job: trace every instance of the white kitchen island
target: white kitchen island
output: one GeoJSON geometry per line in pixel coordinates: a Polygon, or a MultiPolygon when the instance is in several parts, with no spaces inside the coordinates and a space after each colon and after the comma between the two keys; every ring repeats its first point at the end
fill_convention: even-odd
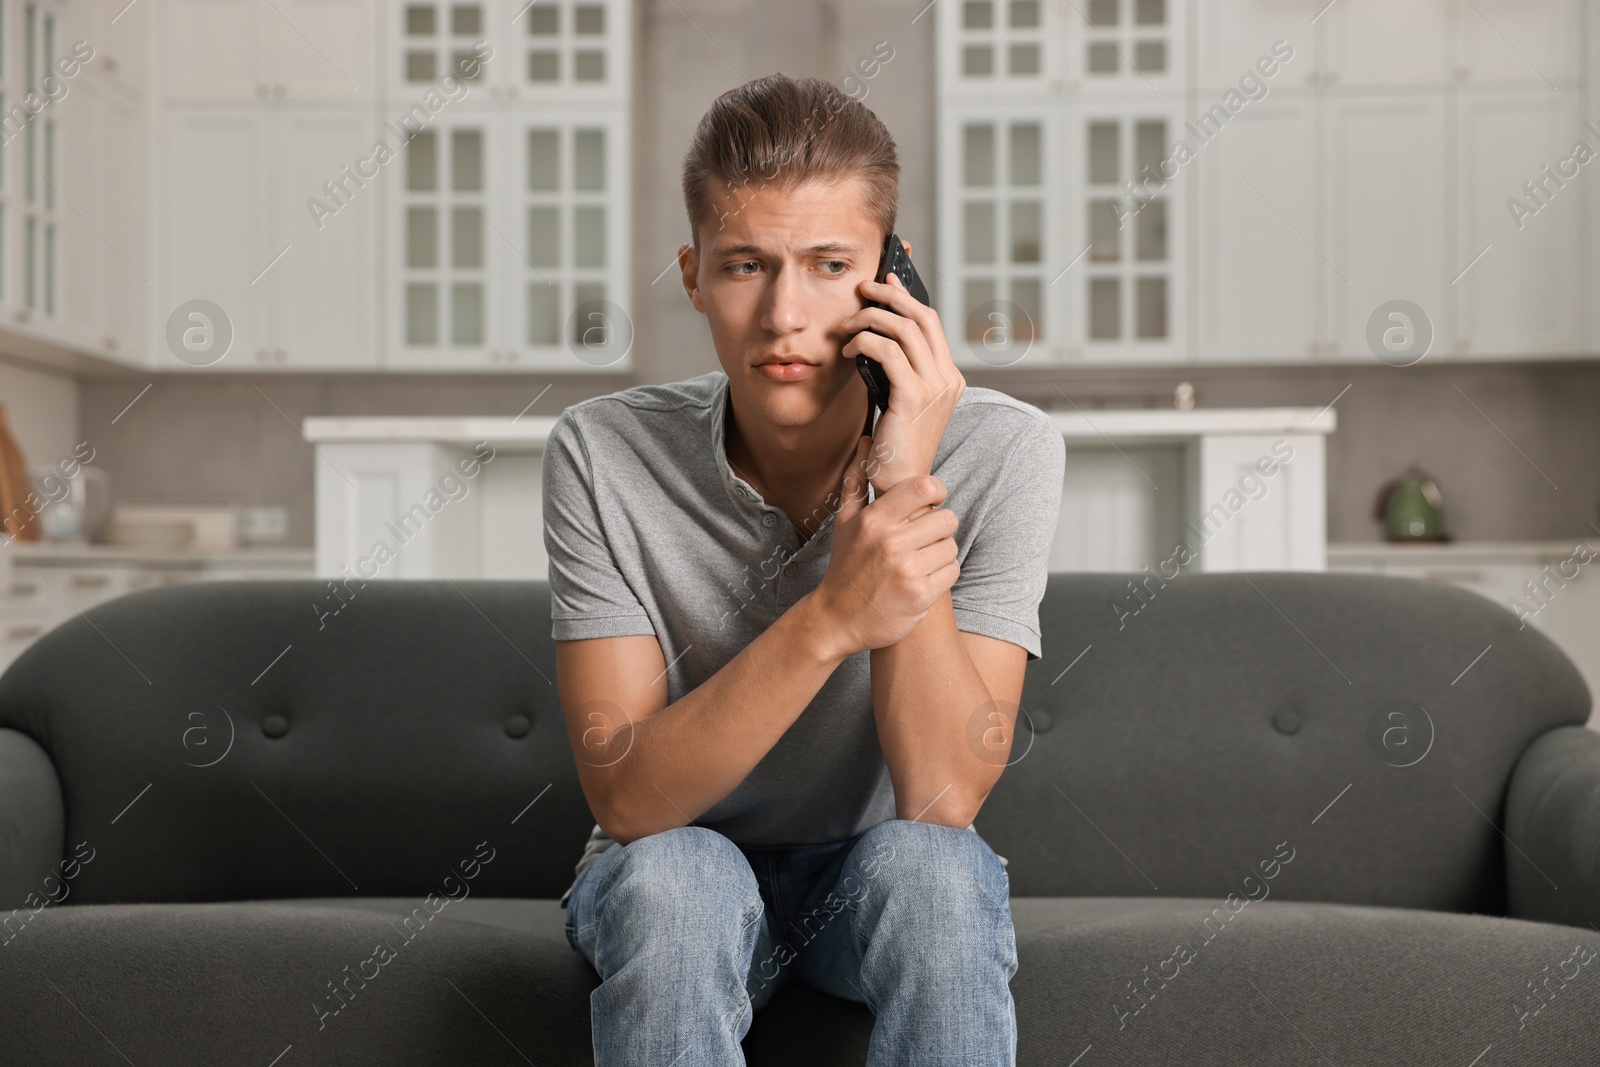
{"type": "MultiPolygon", "coordinates": [[[[1069,449],[1061,512],[1050,560],[1051,570],[1173,573],[1180,564],[1193,571],[1326,569],[1325,436],[1336,428],[1336,412],[1330,408],[1051,411],[1069,449]]],[[[516,417],[308,417],[302,429],[316,449],[316,567],[319,577],[346,574],[390,578],[544,578],[547,564],[541,524],[541,452],[556,416],[516,417]]]]}

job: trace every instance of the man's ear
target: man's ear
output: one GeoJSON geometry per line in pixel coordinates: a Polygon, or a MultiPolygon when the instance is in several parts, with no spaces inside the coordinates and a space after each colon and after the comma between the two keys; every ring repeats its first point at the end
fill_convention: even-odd
{"type": "Polygon", "coordinates": [[[902,244],[908,257],[911,255],[912,247],[909,242],[902,238],[902,244]]]}
{"type": "Polygon", "coordinates": [[[681,273],[682,283],[695,309],[702,313],[707,312],[701,300],[698,284],[699,253],[690,242],[681,244],[677,254],[681,273]]]}

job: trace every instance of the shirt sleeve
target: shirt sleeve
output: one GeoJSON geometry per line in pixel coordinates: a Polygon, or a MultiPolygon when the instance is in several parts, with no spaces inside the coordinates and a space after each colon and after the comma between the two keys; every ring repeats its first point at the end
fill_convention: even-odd
{"type": "Polygon", "coordinates": [[[961,565],[961,572],[951,590],[953,612],[958,629],[1014,643],[1026,649],[1029,662],[1042,657],[1039,609],[1048,580],[1050,548],[1058,525],[1065,473],[1065,441],[1059,430],[1042,412],[1026,424],[993,472],[995,490],[961,565]]]}
{"type": "Polygon", "coordinates": [[[559,417],[548,438],[542,460],[542,497],[543,537],[547,553],[553,640],[571,640],[656,633],[650,618],[620,570],[606,538],[600,516],[588,454],[580,431],[569,410],[559,417]]]}

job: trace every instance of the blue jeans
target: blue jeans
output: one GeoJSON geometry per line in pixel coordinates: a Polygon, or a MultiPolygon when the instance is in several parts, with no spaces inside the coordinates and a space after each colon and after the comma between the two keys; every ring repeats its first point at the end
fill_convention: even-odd
{"type": "Polygon", "coordinates": [[[977,832],[894,818],[847,840],[809,847],[746,849],[716,831],[692,824],[610,847],[587,867],[574,886],[565,917],[568,941],[592,964],[603,981],[591,994],[591,1019],[596,1067],[643,1064],[694,1067],[745,1063],[740,1044],[759,1009],[790,980],[869,1006],[876,1019],[869,1046],[868,1065],[1014,1065],[1016,1044],[1015,1008],[1008,984],[1018,968],[1005,867],[977,832]]]}

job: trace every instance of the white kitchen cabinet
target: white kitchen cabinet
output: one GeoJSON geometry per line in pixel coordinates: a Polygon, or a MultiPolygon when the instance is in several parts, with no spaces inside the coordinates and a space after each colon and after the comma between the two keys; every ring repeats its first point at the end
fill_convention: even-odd
{"type": "Polygon", "coordinates": [[[1571,167],[1576,176],[1562,179],[1556,169],[1580,138],[1593,150],[1600,150],[1600,137],[1585,127],[1582,93],[1537,91],[1462,95],[1458,107],[1457,217],[1459,272],[1482,251],[1483,257],[1453,286],[1458,292],[1458,329],[1450,347],[1456,355],[1496,358],[1582,352],[1591,346],[1588,330],[1589,258],[1594,234],[1584,187],[1600,161],[1571,167]],[[1538,211],[1517,220],[1507,204],[1513,197],[1538,211]],[[1546,183],[1537,200],[1523,188],[1529,181],[1546,183]],[[1550,180],[1541,169],[1548,164],[1560,183],[1550,180]]]}
{"type": "Polygon", "coordinates": [[[1054,263],[1046,259],[1046,250],[1085,249],[1088,219],[1065,217],[1064,205],[1082,202],[1082,184],[1085,179],[1082,128],[1071,134],[1061,109],[971,104],[948,109],[940,151],[945,171],[956,179],[939,191],[945,238],[940,245],[947,262],[958,264],[960,269],[935,272],[927,267],[915,235],[907,237],[933,300],[970,311],[960,324],[945,320],[957,366],[1042,366],[1083,354],[1074,323],[1081,324],[1085,257],[1063,254],[1054,263]]]}
{"type": "Polygon", "coordinates": [[[1318,228],[1317,101],[1307,96],[1267,99],[1245,109],[1189,164],[1198,194],[1199,359],[1207,361],[1296,361],[1315,354],[1320,276],[1330,272],[1314,245],[1318,228]]]}
{"type": "Polygon", "coordinates": [[[1458,66],[1460,78],[1467,83],[1506,87],[1514,85],[1537,89],[1568,88],[1584,75],[1583,52],[1585,21],[1595,19],[1594,6],[1579,0],[1459,0],[1458,66]]]}
{"type": "Polygon", "coordinates": [[[1315,69],[1316,25],[1311,20],[1328,0],[1208,0],[1192,23],[1197,56],[1197,81],[1202,99],[1213,102],[1249,71],[1258,74],[1257,61],[1270,54],[1274,42],[1281,40],[1293,49],[1292,57],[1268,82],[1274,94],[1309,86],[1315,69]]]}
{"type": "MultiPolygon", "coordinates": [[[[221,307],[232,323],[233,341],[225,358],[208,366],[222,370],[376,368],[376,309],[378,178],[355,186],[341,169],[368,154],[376,125],[365,110],[260,108],[221,111],[170,109],[164,114],[163,151],[167,159],[162,222],[161,307],[167,314],[191,299],[207,299],[221,307]],[[307,201],[334,202],[321,183],[344,180],[343,207],[315,222],[307,201]]],[[[167,347],[165,318],[151,331],[165,369],[189,369],[167,347]]]]}
{"type": "Polygon", "coordinates": [[[76,9],[68,16],[71,27],[69,42],[86,40],[95,48],[94,68],[104,77],[113,81],[128,98],[139,100],[149,98],[150,57],[151,40],[159,31],[161,15],[156,6],[143,1],[131,3],[126,0],[110,0],[92,10],[76,9]]]}
{"type": "Polygon", "coordinates": [[[120,84],[95,70],[84,70],[74,81],[61,111],[60,173],[55,180],[68,207],[60,216],[62,272],[60,329],[63,339],[116,361],[142,366],[145,353],[144,311],[155,266],[149,262],[146,220],[145,148],[147,133],[142,104],[130,99],[120,84]]]}
{"type": "Polygon", "coordinates": [[[385,174],[387,210],[386,368],[403,371],[630,370],[632,326],[622,309],[629,305],[630,208],[628,108],[630,9],[614,0],[566,0],[529,6],[524,0],[419,1],[393,5],[390,15],[389,114],[397,120],[432,90],[446,101],[424,131],[407,141],[401,160],[385,174]],[[490,56],[465,87],[439,79],[477,58],[473,45],[487,43],[490,56]]]}
{"type": "MultiPolygon", "coordinates": [[[[1068,359],[1125,363],[1169,363],[1183,361],[1187,333],[1188,253],[1187,209],[1190,199],[1182,167],[1171,179],[1164,176],[1162,164],[1179,138],[1194,142],[1182,104],[1158,99],[1135,106],[1085,99],[1064,108],[1062,148],[1051,187],[1078,190],[1078,196],[1069,195],[1065,224],[1068,254],[1060,256],[1061,266],[1040,275],[1048,289],[1065,297],[1065,312],[1057,317],[1068,342],[1068,359]],[[1059,273],[1080,251],[1085,253],[1065,276],[1059,273]],[[1136,197],[1126,191],[1129,180],[1138,188],[1136,197]]],[[[1014,213],[1007,221],[1008,247],[1016,249],[1014,213]]]]}
{"type": "Polygon", "coordinates": [[[1326,41],[1326,60],[1318,78],[1320,84],[1332,86],[1446,87],[1454,78],[1454,32],[1459,0],[1410,0],[1401,4],[1390,0],[1337,0],[1318,19],[1326,41]]]}
{"type": "Polygon", "coordinates": [[[1395,299],[1407,299],[1426,310],[1437,334],[1445,329],[1450,281],[1455,272],[1446,252],[1452,245],[1446,199],[1440,194],[1451,182],[1446,142],[1446,99],[1438,94],[1373,97],[1344,97],[1327,100],[1325,246],[1329,262],[1321,285],[1327,307],[1325,356],[1347,356],[1365,360],[1374,359],[1366,334],[1368,320],[1378,306],[1395,299]]]}
{"type": "MultiPolygon", "coordinates": [[[[1324,436],[1337,429],[1337,412],[1311,408],[1050,412],[1070,454],[1049,568],[1065,570],[1164,571],[1169,579],[1182,566],[1194,571],[1324,569],[1326,480],[1324,436]]],[[[514,417],[308,417],[300,428],[325,460],[315,465],[317,574],[327,578],[350,572],[387,578],[520,577],[544,575],[538,477],[539,461],[556,416],[531,415],[514,417]],[[445,473],[472,481],[471,492],[448,501],[436,489],[445,473]]]]}
{"type": "Polygon", "coordinates": [[[191,300],[206,299],[221,308],[231,325],[232,344],[213,368],[249,366],[257,350],[267,345],[261,289],[250,284],[274,255],[271,221],[263,210],[268,202],[267,188],[271,174],[270,115],[265,112],[225,112],[169,111],[164,115],[159,154],[164,159],[158,260],[161,318],[151,323],[150,341],[158,369],[182,370],[190,365],[168,350],[165,316],[191,300]]]}
{"type": "Polygon", "coordinates": [[[632,334],[631,321],[616,316],[628,305],[627,119],[606,108],[574,109],[559,114],[542,108],[512,104],[449,113],[411,140],[389,175],[389,231],[394,237],[388,366],[394,369],[461,370],[628,370],[633,356],[622,352],[632,334]],[[589,330],[587,347],[580,343],[580,330],[589,330]]]}
{"type": "MultiPolygon", "coordinates": [[[[1001,65],[1008,49],[1025,36],[1000,2],[952,5],[939,11],[940,226],[961,249],[1005,247],[1008,222],[999,210],[969,220],[962,179],[967,153],[957,144],[976,114],[1035,111],[1061,130],[1045,181],[1054,193],[1043,259],[1049,266],[1045,305],[1055,330],[1047,350],[1049,362],[1280,364],[1373,360],[1366,324],[1382,303],[1404,299],[1422,306],[1433,326],[1432,360],[1580,356],[1593,351],[1600,319],[1591,309],[1600,259],[1590,207],[1600,214],[1600,194],[1563,195],[1513,245],[1506,201],[1582,138],[1600,150],[1600,133],[1584,128],[1580,99],[1598,100],[1589,68],[1600,53],[1600,26],[1577,0],[1531,4],[1514,0],[1214,0],[1199,6],[1136,0],[1050,7],[1041,21],[1043,77],[1023,77],[1001,65]],[[1212,115],[1208,130],[1169,123],[1164,155],[1182,138],[1195,153],[1169,184],[1168,344],[1137,336],[1127,294],[1145,265],[1103,258],[1126,235],[1107,231],[1099,243],[1084,222],[1128,174],[1097,185],[1079,173],[1095,156],[1084,127],[1137,124],[1173,102],[1192,123],[1212,115]],[[1139,39],[1166,34],[1175,57],[1159,79],[1139,79],[1129,58],[1139,39]],[[1185,71],[1181,92],[1172,92],[1165,75],[1185,71]],[[1104,69],[1091,71],[1093,49],[1104,69]]],[[[1003,268],[957,258],[938,294],[945,321],[961,319],[1004,284],[1003,268]]]]}
{"type": "Polygon", "coordinates": [[[267,211],[275,226],[269,252],[284,255],[258,282],[267,310],[264,325],[272,366],[295,369],[376,369],[378,362],[376,333],[380,274],[378,259],[381,170],[368,180],[355,169],[374,143],[376,123],[366,110],[275,110],[271,124],[273,169],[267,211]],[[324,186],[331,181],[335,187],[332,194],[324,186]]]}
{"type": "Polygon", "coordinates": [[[376,44],[379,13],[389,5],[362,0],[163,0],[160,34],[164,61],[157,65],[157,93],[164,102],[201,102],[265,100],[356,102],[376,99],[376,44]]]}
{"type": "Polygon", "coordinates": [[[621,0],[398,0],[386,5],[388,56],[386,90],[390,102],[409,106],[465,62],[485,54],[474,49],[481,42],[489,47],[488,57],[470,79],[467,98],[509,102],[576,103],[626,99],[630,77],[631,4],[621,0]]]}

